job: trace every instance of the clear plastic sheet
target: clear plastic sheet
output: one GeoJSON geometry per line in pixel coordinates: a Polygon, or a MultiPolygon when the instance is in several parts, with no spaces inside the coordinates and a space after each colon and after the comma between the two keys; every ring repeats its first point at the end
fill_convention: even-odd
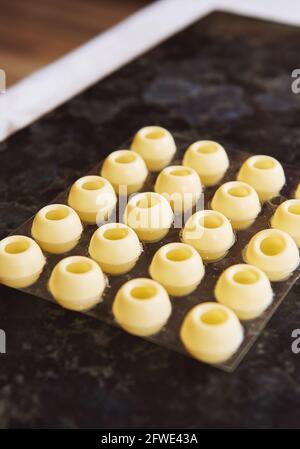
{"type": "MultiPolygon", "coordinates": [[[[171,298],[173,310],[167,325],[157,334],[146,338],[156,344],[164,346],[172,350],[188,355],[179,338],[179,329],[186,314],[194,306],[202,302],[215,300],[214,295],[214,287],[218,278],[224,269],[234,264],[243,262],[242,255],[244,249],[252,236],[261,229],[270,227],[270,220],[277,206],[287,198],[291,198],[300,179],[300,168],[284,166],[287,179],[287,183],[282,192],[282,196],[276,198],[264,205],[262,211],[253,225],[246,230],[237,232],[235,244],[224,258],[218,262],[206,264],[206,271],[205,276],[198,288],[190,295],[180,298],[171,298]]],[[[130,279],[138,277],[149,277],[148,270],[152,257],[158,248],[167,243],[180,240],[181,229],[172,228],[166,237],[157,243],[143,244],[143,252],[138,262],[131,272],[118,276],[108,276],[108,285],[105,291],[101,302],[92,309],[83,313],[113,325],[117,325],[113,318],[111,310],[114,297],[120,286],[130,279]]],[[[283,300],[300,276],[300,267],[286,280],[282,282],[272,283],[274,294],[274,300],[267,310],[259,317],[253,320],[242,322],[245,332],[244,341],[238,350],[230,359],[223,363],[215,366],[229,372],[233,371],[243,359],[283,300]]],[[[46,254],[47,262],[43,272],[37,282],[31,286],[21,290],[37,297],[55,302],[47,287],[48,280],[53,267],[64,257],[71,255],[88,255],[88,247],[89,241],[97,226],[85,225],[82,236],[77,246],[67,254],[61,255],[46,254]]],[[[226,147],[230,161],[230,167],[221,183],[235,179],[240,166],[251,154],[233,151],[226,147]]],[[[177,153],[171,165],[181,164],[184,150],[192,143],[182,136],[176,135],[177,153]]],[[[18,234],[29,236],[33,217],[15,230],[11,235],[18,234]]],[[[204,189],[204,208],[208,208],[212,197],[218,186],[204,189]]],[[[150,173],[142,191],[152,191],[157,174],[150,173]]],[[[55,198],[51,203],[67,203],[68,189],[55,198]]],[[[99,174],[102,161],[87,174],[99,174]]],[[[121,147],[128,148],[128,142],[121,147]]]]}

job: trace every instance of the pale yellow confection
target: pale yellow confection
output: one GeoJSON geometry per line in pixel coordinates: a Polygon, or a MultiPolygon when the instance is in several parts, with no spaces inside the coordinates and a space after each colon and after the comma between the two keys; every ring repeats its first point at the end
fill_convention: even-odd
{"type": "Polygon", "coordinates": [[[107,179],[99,176],[89,175],[78,179],[71,187],[68,198],[68,203],[78,214],[82,221],[92,224],[99,223],[109,218],[115,206],[117,199],[113,188],[107,179]]]}
{"type": "Polygon", "coordinates": [[[48,252],[57,254],[69,251],[76,246],[80,238],[83,228],[78,214],[71,207],[61,204],[53,204],[43,207],[35,216],[32,225],[31,232],[32,236],[43,250],[48,252]]]}
{"type": "Polygon", "coordinates": [[[299,183],[295,193],[295,197],[296,199],[300,199],[300,183],[299,183]]]}
{"type": "Polygon", "coordinates": [[[245,320],[253,319],[262,314],[271,303],[273,299],[273,291],[269,280],[265,273],[257,267],[247,264],[237,264],[228,268],[222,273],[217,282],[215,290],[215,294],[216,298],[219,302],[233,310],[240,319],[245,320]]]}
{"type": "Polygon", "coordinates": [[[101,269],[97,263],[88,257],[80,256],[71,256],[61,260],[54,268],[49,279],[49,290],[55,299],[61,306],[71,310],[80,311],[87,310],[93,307],[101,300],[101,296],[106,286],[106,281],[101,269]]]}
{"type": "Polygon", "coordinates": [[[201,257],[197,251],[192,247],[184,243],[175,242],[164,245],[156,252],[153,258],[149,269],[150,275],[153,279],[162,284],[170,295],[175,296],[185,296],[195,290],[200,283],[204,275],[205,271],[201,257]]]}
{"type": "Polygon", "coordinates": [[[140,129],[135,135],[131,145],[131,149],[140,155],[144,160],[147,166],[150,171],[159,171],[169,164],[173,157],[176,151],[176,147],[174,139],[171,133],[167,130],[158,126],[148,126],[140,129]]]}
{"type": "Polygon", "coordinates": [[[298,267],[300,259],[299,258],[299,251],[295,242],[290,235],[283,231],[276,229],[265,229],[254,235],[248,244],[244,253],[244,258],[247,263],[257,266],[266,273],[270,281],[279,281],[287,279],[292,272],[298,267]]]}
{"type": "Polygon", "coordinates": [[[300,247],[300,199],[292,199],[284,202],[277,208],[271,220],[271,224],[273,228],[281,229],[289,234],[295,241],[299,249],[300,247]]]}
{"type": "Polygon", "coordinates": [[[207,140],[201,140],[203,141],[198,141],[189,146],[184,155],[183,165],[191,167],[196,170],[201,179],[202,184],[205,186],[211,186],[217,184],[224,176],[229,166],[229,160],[225,150],[218,142],[207,140]]]}
{"type": "Polygon", "coordinates": [[[186,316],[183,322],[180,332],[180,336],[183,343],[188,352],[195,358],[204,362],[216,364],[224,362],[230,358],[237,350],[243,341],[243,329],[237,317],[234,312],[224,305],[213,302],[207,302],[194,306],[186,316]]]}
{"type": "Polygon", "coordinates": [[[237,179],[251,185],[257,192],[262,203],[278,195],[285,183],[285,174],[282,165],[273,157],[262,155],[256,155],[247,159],[240,168],[237,179]]]}
{"type": "Polygon", "coordinates": [[[101,171],[101,176],[109,180],[118,195],[124,195],[133,193],[139,191],[143,186],[148,174],[148,170],[142,157],[138,154],[129,150],[120,150],[113,152],[104,160],[101,171]]]}
{"type": "Polygon", "coordinates": [[[239,230],[247,228],[254,222],[261,209],[261,207],[257,193],[251,186],[243,182],[236,181],[232,181],[221,185],[215,193],[211,205],[212,209],[223,213],[230,221],[233,229],[239,230]]]}
{"type": "Polygon", "coordinates": [[[157,333],[167,322],[171,313],[171,303],[168,295],[166,291],[159,283],[147,278],[136,278],[125,283],[118,291],[114,300],[112,309],[114,317],[120,326],[129,333],[140,336],[148,336],[157,333]]]}
{"type": "Polygon", "coordinates": [[[230,222],[224,215],[219,212],[210,210],[203,210],[197,212],[189,218],[182,232],[182,240],[186,243],[194,247],[200,254],[203,260],[210,261],[214,261],[223,257],[228,251],[235,241],[235,237],[230,222]]]}
{"type": "Polygon", "coordinates": [[[125,273],[131,270],[136,263],[142,251],[142,247],[136,234],[133,229],[122,223],[106,223],[96,230],[91,239],[89,246],[89,255],[99,264],[103,271],[109,274],[116,275],[125,273]]]}
{"type": "Polygon", "coordinates": [[[192,208],[196,203],[200,197],[202,192],[202,187],[200,179],[195,170],[189,167],[183,167],[182,165],[169,166],[162,170],[155,181],[154,191],[166,197],[173,209],[177,213],[184,212],[192,208]]]}
{"type": "Polygon", "coordinates": [[[169,203],[162,195],[152,192],[143,192],[132,197],[129,201],[124,212],[124,222],[129,226],[134,229],[141,240],[148,242],[158,241],[164,237],[168,232],[173,220],[173,212],[169,203]]]}
{"type": "Polygon", "coordinates": [[[36,282],[41,273],[46,262],[46,260],[38,244],[31,238],[21,235],[13,235],[0,240],[0,283],[16,288],[24,288],[29,286],[36,282]]]}

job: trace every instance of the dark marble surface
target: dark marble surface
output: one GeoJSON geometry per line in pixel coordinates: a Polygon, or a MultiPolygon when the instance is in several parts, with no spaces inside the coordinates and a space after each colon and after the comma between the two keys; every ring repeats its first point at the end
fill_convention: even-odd
{"type": "MultiPolygon", "coordinates": [[[[234,149],[271,154],[285,162],[300,165],[300,97],[291,93],[291,70],[299,66],[299,49],[300,29],[219,13],[214,13],[91,88],[0,145],[0,235],[5,236],[144,124],[157,123],[190,138],[213,138],[234,149]]],[[[227,374],[134,337],[87,317],[63,310],[52,304],[4,287],[0,286],[0,327],[7,333],[7,355],[0,355],[0,427],[100,427],[104,428],[123,427],[224,427],[300,427],[300,354],[296,355],[291,352],[291,331],[300,327],[300,286],[299,282],[281,306],[256,344],[233,374],[227,374]]]]}

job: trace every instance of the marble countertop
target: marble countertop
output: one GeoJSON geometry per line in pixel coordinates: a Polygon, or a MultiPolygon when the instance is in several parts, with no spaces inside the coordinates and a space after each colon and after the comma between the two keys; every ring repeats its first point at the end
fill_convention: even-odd
{"type": "MultiPolygon", "coordinates": [[[[221,13],[213,13],[76,97],[0,144],[0,236],[4,237],[143,125],[156,123],[190,138],[212,138],[233,149],[272,154],[284,162],[300,166],[300,97],[291,93],[291,72],[298,65],[300,29],[221,13]]],[[[5,330],[7,338],[7,354],[1,355],[0,390],[0,427],[57,427],[61,428],[96,427],[106,428],[121,427],[223,428],[240,427],[300,427],[300,356],[291,352],[292,330],[300,327],[300,286],[299,281],[280,307],[258,341],[235,372],[228,374],[126,334],[93,319],[61,309],[57,306],[5,287],[0,286],[0,328],[5,330]]]]}

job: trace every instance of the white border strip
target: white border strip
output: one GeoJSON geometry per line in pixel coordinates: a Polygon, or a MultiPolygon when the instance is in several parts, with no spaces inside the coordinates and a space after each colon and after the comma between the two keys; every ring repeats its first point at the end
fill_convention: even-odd
{"type": "Polygon", "coordinates": [[[229,11],[282,22],[296,24],[300,24],[300,0],[252,0],[248,2],[236,0],[217,1],[213,0],[160,0],[144,8],[131,16],[116,26],[89,41],[85,44],[49,65],[35,72],[9,89],[6,94],[0,95],[0,141],[20,129],[25,127],[40,117],[135,58],[168,37],[189,25],[208,13],[216,9],[229,11]]]}
{"type": "Polygon", "coordinates": [[[44,68],[35,72],[9,89],[6,94],[1,96],[1,110],[3,119],[0,120],[0,141],[4,140],[7,136],[31,123],[41,116],[63,103],[83,90],[132,60],[172,34],[190,24],[200,16],[204,15],[210,11],[210,2],[203,2],[196,0],[162,0],[144,8],[119,24],[44,68]]]}

